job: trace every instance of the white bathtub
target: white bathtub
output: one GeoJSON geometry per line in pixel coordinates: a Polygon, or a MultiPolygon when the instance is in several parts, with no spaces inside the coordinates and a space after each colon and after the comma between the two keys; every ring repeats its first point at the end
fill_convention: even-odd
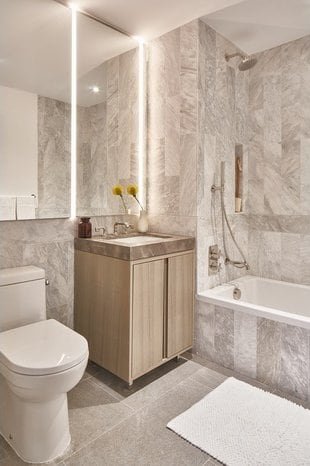
{"type": "Polygon", "coordinates": [[[219,286],[197,294],[197,299],[202,301],[234,310],[245,312],[249,314],[305,328],[310,329],[310,286],[301,285],[285,282],[252,276],[245,276],[230,283],[219,286]],[[234,299],[233,294],[234,284],[237,284],[241,291],[241,296],[239,300],[234,299]]]}

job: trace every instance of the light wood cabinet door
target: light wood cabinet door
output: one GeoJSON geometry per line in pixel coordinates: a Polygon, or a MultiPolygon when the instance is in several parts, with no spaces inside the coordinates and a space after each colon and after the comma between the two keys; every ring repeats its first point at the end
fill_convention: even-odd
{"type": "Polygon", "coordinates": [[[165,259],[133,265],[133,269],[132,333],[132,378],[135,378],[145,373],[160,364],[163,359],[163,343],[164,315],[165,283],[165,259]]]}
{"type": "Polygon", "coordinates": [[[127,381],[130,380],[129,366],[130,348],[130,262],[80,251],[76,251],[75,258],[75,329],[88,339],[91,360],[127,381]]]}
{"type": "Polygon", "coordinates": [[[168,358],[181,352],[192,346],[193,332],[193,309],[194,277],[194,255],[191,253],[177,256],[168,259],[167,314],[167,356],[168,358]]]}

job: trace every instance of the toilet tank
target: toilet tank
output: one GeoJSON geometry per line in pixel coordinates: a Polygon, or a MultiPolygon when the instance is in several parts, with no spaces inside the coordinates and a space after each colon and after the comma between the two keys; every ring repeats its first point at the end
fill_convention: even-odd
{"type": "Polygon", "coordinates": [[[24,267],[0,269],[0,332],[46,319],[45,270],[34,266],[26,266],[24,267]]]}

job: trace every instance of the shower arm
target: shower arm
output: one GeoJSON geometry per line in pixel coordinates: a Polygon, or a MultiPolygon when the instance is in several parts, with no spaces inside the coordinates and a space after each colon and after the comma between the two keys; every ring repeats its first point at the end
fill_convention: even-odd
{"type": "Polygon", "coordinates": [[[232,58],[237,57],[239,57],[243,59],[247,58],[245,57],[246,56],[240,53],[241,52],[236,52],[236,53],[229,54],[225,54],[225,58],[227,62],[228,61],[232,58]]]}

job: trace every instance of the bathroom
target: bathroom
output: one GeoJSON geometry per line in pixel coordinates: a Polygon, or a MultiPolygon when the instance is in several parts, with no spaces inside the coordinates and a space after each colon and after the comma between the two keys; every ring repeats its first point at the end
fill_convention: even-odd
{"type": "MultiPolygon", "coordinates": [[[[310,465],[310,451],[302,436],[310,421],[310,154],[310,3],[306,0],[245,0],[148,2],[148,9],[141,0],[102,2],[95,0],[58,1],[50,0],[1,0],[0,49],[0,294],[0,333],[34,324],[26,316],[5,328],[16,295],[4,291],[29,280],[39,282],[47,303],[39,302],[40,320],[59,321],[67,329],[86,338],[91,360],[84,371],[82,365],[74,387],[68,393],[66,440],[56,454],[46,452],[34,434],[30,442],[17,442],[2,430],[9,414],[0,408],[0,466],[30,463],[136,465],[224,464],[231,465],[310,465]],[[189,418],[190,433],[175,421],[205,399],[207,404],[219,400],[226,409],[217,411],[217,420],[234,409],[234,387],[226,385],[239,382],[236,391],[243,394],[238,409],[244,414],[242,431],[246,441],[231,446],[228,421],[199,425],[206,435],[198,441],[189,418]],[[258,414],[273,404],[274,426],[266,430],[272,443],[289,457],[277,456],[259,429],[264,420],[258,414]],[[283,444],[277,426],[295,418],[296,439],[287,423],[283,444]],[[146,328],[145,306],[162,309],[146,328]],[[250,415],[246,411],[246,393],[260,397],[250,415]],[[91,218],[92,238],[77,238],[89,231],[80,218],[91,218]],[[207,428],[220,429],[218,446],[207,428]],[[102,304],[109,319],[101,320],[98,309],[102,304]],[[136,326],[130,319],[135,306],[139,313],[136,326]],[[96,316],[88,321],[86,309],[96,316]]],[[[6,383],[5,335],[0,336],[0,390],[6,383]]],[[[20,434],[32,431],[25,417],[20,434]]],[[[79,340],[85,361],[85,340],[79,340]]],[[[22,337],[14,342],[23,351],[22,337]]],[[[22,418],[17,405],[16,424],[22,418]]]]}

